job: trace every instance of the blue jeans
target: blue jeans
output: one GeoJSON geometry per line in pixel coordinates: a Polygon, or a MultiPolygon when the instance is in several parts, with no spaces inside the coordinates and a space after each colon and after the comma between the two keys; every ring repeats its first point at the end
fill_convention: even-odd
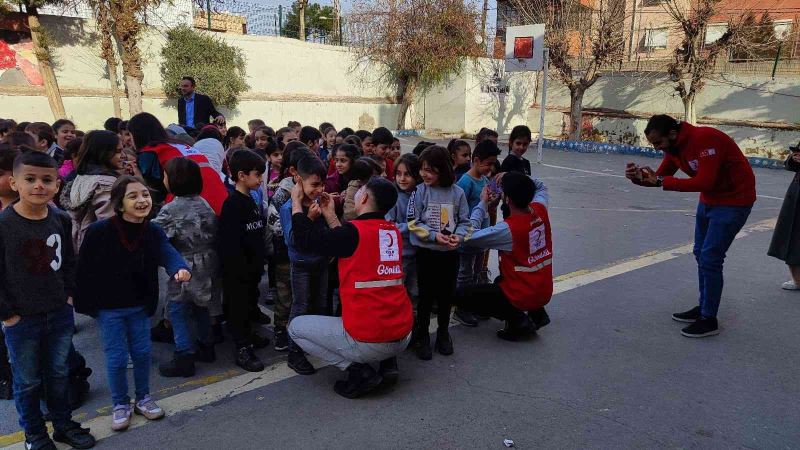
{"type": "Polygon", "coordinates": [[[151,359],[151,346],[149,320],[145,306],[125,308],[99,310],[97,317],[106,358],[107,376],[112,396],[113,406],[130,404],[126,371],[129,354],[134,366],[135,397],[137,401],[142,399],[149,394],[149,379],[151,359]]]}
{"type": "Polygon", "coordinates": [[[209,312],[207,308],[198,306],[191,302],[182,302],[170,301],[167,305],[168,313],[172,326],[174,334],[175,350],[176,354],[195,354],[198,341],[205,346],[213,345],[212,328],[209,312]]]}
{"type": "MultiPolygon", "coordinates": [[[[291,261],[290,266],[292,293],[292,303],[290,312],[289,323],[296,317],[308,314],[318,314],[323,312],[326,302],[328,279],[328,261],[326,257],[317,262],[291,261]]],[[[289,338],[290,351],[300,351],[301,349],[289,338]]]]}
{"type": "Polygon", "coordinates": [[[723,265],[726,254],[736,235],[743,227],[751,211],[751,207],[717,206],[711,206],[699,203],[697,209],[695,235],[694,254],[698,265],[699,285],[701,315],[706,318],[716,318],[719,307],[723,286],[723,265]]]}
{"type": "Polygon", "coordinates": [[[3,327],[14,380],[13,387],[15,404],[19,417],[19,423],[27,435],[46,433],[46,426],[40,406],[40,398],[44,395],[55,429],[64,429],[71,420],[71,412],[68,399],[69,371],[68,357],[72,343],[74,325],[73,308],[65,303],[63,307],[50,313],[22,317],[18,323],[10,327],[3,327]]]}

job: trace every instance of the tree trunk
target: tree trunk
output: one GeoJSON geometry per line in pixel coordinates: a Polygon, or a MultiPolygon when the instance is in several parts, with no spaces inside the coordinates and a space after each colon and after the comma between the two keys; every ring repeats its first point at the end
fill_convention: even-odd
{"type": "Polygon", "coordinates": [[[26,9],[28,14],[28,24],[30,29],[34,49],[34,53],[38,62],[38,67],[43,79],[45,91],[53,115],[56,120],[66,118],[66,115],[56,76],[53,68],[51,58],[46,40],[43,38],[38,9],[32,6],[26,5],[26,9]]]}
{"type": "Polygon", "coordinates": [[[105,0],[97,3],[97,22],[100,30],[101,38],[101,56],[105,61],[107,65],[108,76],[111,89],[114,113],[114,117],[122,117],[120,97],[120,91],[118,83],[118,66],[116,56],[114,52],[113,29],[110,17],[108,4],[105,0]]]}
{"type": "Polygon", "coordinates": [[[126,0],[111,0],[110,12],[114,22],[115,37],[120,44],[123,71],[130,115],[132,116],[143,111],[142,100],[142,87],[143,73],[141,65],[141,55],[137,42],[141,26],[136,16],[137,8],[135,4],[126,0]]]}
{"type": "Polygon", "coordinates": [[[585,88],[579,85],[570,88],[570,111],[568,133],[569,140],[574,140],[576,141],[581,139],[582,119],[582,103],[585,91],[585,88]]]}
{"type": "Polygon", "coordinates": [[[298,16],[299,20],[299,32],[298,34],[299,40],[304,41],[306,40],[305,27],[305,12],[307,1],[301,0],[299,3],[299,12],[298,16]]]}
{"type": "Polygon", "coordinates": [[[142,80],[134,76],[125,74],[125,82],[129,107],[129,112],[131,116],[143,112],[142,97],[142,80]]]}
{"type": "Polygon", "coordinates": [[[483,0],[483,7],[481,17],[481,35],[483,44],[487,50],[491,48],[490,44],[487,40],[486,28],[487,22],[488,4],[488,0],[483,0]]]}
{"type": "Polygon", "coordinates": [[[684,106],[684,121],[685,121],[693,125],[696,124],[696,111],[695,106],[696,94],[689,94],[682,99],[684,106]]]}
{"type": "Polygon", "coordinates": [[[413,101],[416,89],[416,85],[415,81],[406,79],[401,84],[403,91],[403,95],[398,114],[397,129],[400,130],[405,129],[405,121],[407,113],[413,101]]]}

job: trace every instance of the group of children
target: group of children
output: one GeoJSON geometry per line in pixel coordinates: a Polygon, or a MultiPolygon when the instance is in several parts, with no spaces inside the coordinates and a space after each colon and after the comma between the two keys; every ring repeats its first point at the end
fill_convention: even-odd
{"type": "MultiPolygon", "coordinates": [[[[149,393],[151,341],[166,333],[175,347],[174,358],[158,367],[162,376],[194,376],[196,362],[214,362],[224,322],[235,345],[235,363],[248,372],[265,369],[255,350],[271,344],[258,330],[274,321],[274,350],[288,352],[288,366],[300,374],[314,374],[315,368],[287,331],[288,324],[301,315],[340,315],[337,265],[326,254],[296,243],[292,225],[292,191],[302,190],[302,211],[312,219],[312,228],[325,229],[330,225],[319,212],[320,197],[333,201],[338,221],[355,220],[357,193],[374,177],[385,177],[396,185],[398,201],[385,217],[396,224],[402,235],[402,267],[409,296],[417,299],[415,324],[410,344],[420,359],[431,360],[430,315],[436,311],[438,328],[433,349],[445,356],[455,351],[448,329],[452,307],[457,304],[456,319],[471,327],[492,313],[466,300],[472,287],[490,282],[487,245],[470,245],[477,232],[485,234],[498,222],[494,212],[504,195],[495,175],[503,171],[530,175],[530,164],[523,156],[532,139],[529,128],[520,125],[511,132],[508,157],[500,165],[496,131],[481,129],[474,149],[465,141],[453,140],[447,148],[423,141],[410,153],[401,155],[400,141],[386,128],[355,131],[325,123],[316,128],[292,122],[276,131],[260,120],[249,121],[247,130],[217,124],[193,131],[174,124],[164,128],[154,116],[143,112],[127,121],[110,118],[103,129],[80,134],[72,122],[17,124],[9,120],[0,121],[0,311],[13,377],[13,394],[29,448],[53,448],[38,402],[44,395],[55,430],[54,439],[78,448],[90,448],[95,440],[71,418],[66,399],[71,374],[66,360],[73,348],[74,311],[95,317],[101,334],[113,404],[112,429],[126,429],[134,412],[152,420],[165,416],[149,393]],[[273,319],[259,309],[265,267],[268,277],[267,304],[273,304],[273,319]],[[132,406],[125,373],[132,362],[136,394],[132,406]],[[166,292],[166,304],[159,304],[159,292],[166,292]],[[160,323],[151,331],[152,316],[160,323]]],[[[517,337],[522,318],[508,316],[505,337],[517,337]]],[[[537,327],[546,325],[544,309],[530,318],[537,327]]],[[[504,202],[504,215],[526,208],[504,202]]],[[[547,193],[539,181],[536,192],[547,193]]]]}

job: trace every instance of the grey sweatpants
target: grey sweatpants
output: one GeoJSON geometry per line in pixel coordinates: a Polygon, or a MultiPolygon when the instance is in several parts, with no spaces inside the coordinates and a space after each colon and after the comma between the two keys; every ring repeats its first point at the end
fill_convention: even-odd
{"type": "Polygon", "coordinates": [[[295,317],[290,323],[288,329],[289,335],[296,344],[306,352],[322,360],[344,371],[352,362],[365,364],[376,363],[396,356],[405,350],[411,337],[411,333],[397,341],[385,343],[369,343],[356,341],[345,331],[341,317],[336,317],[309,315],[295,317]]]}

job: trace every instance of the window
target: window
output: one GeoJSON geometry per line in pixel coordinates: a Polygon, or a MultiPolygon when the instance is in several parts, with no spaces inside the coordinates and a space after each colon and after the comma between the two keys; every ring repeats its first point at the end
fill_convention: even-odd
{"type": "Polygon", "coordinates": [[[650,29],[646,30],[645,39],[644,45],[647,50],[663,49],[667,49],[668,32],[668,28],[659,28],[655,29],[650,29]]]}
{"type": "Polygon", "coordinates": [[[711,24],[707,26],[705,37],[705,44],[712,44],[716,42],[727,32],[728,28],[728,24],[711,24]]]}
{"type": "Polygon", "coordinates": [[[773,21],[774,32],[775,38],[780,40],[784,39],[791,33],[792,29],[792,21],[773,21]]]}

